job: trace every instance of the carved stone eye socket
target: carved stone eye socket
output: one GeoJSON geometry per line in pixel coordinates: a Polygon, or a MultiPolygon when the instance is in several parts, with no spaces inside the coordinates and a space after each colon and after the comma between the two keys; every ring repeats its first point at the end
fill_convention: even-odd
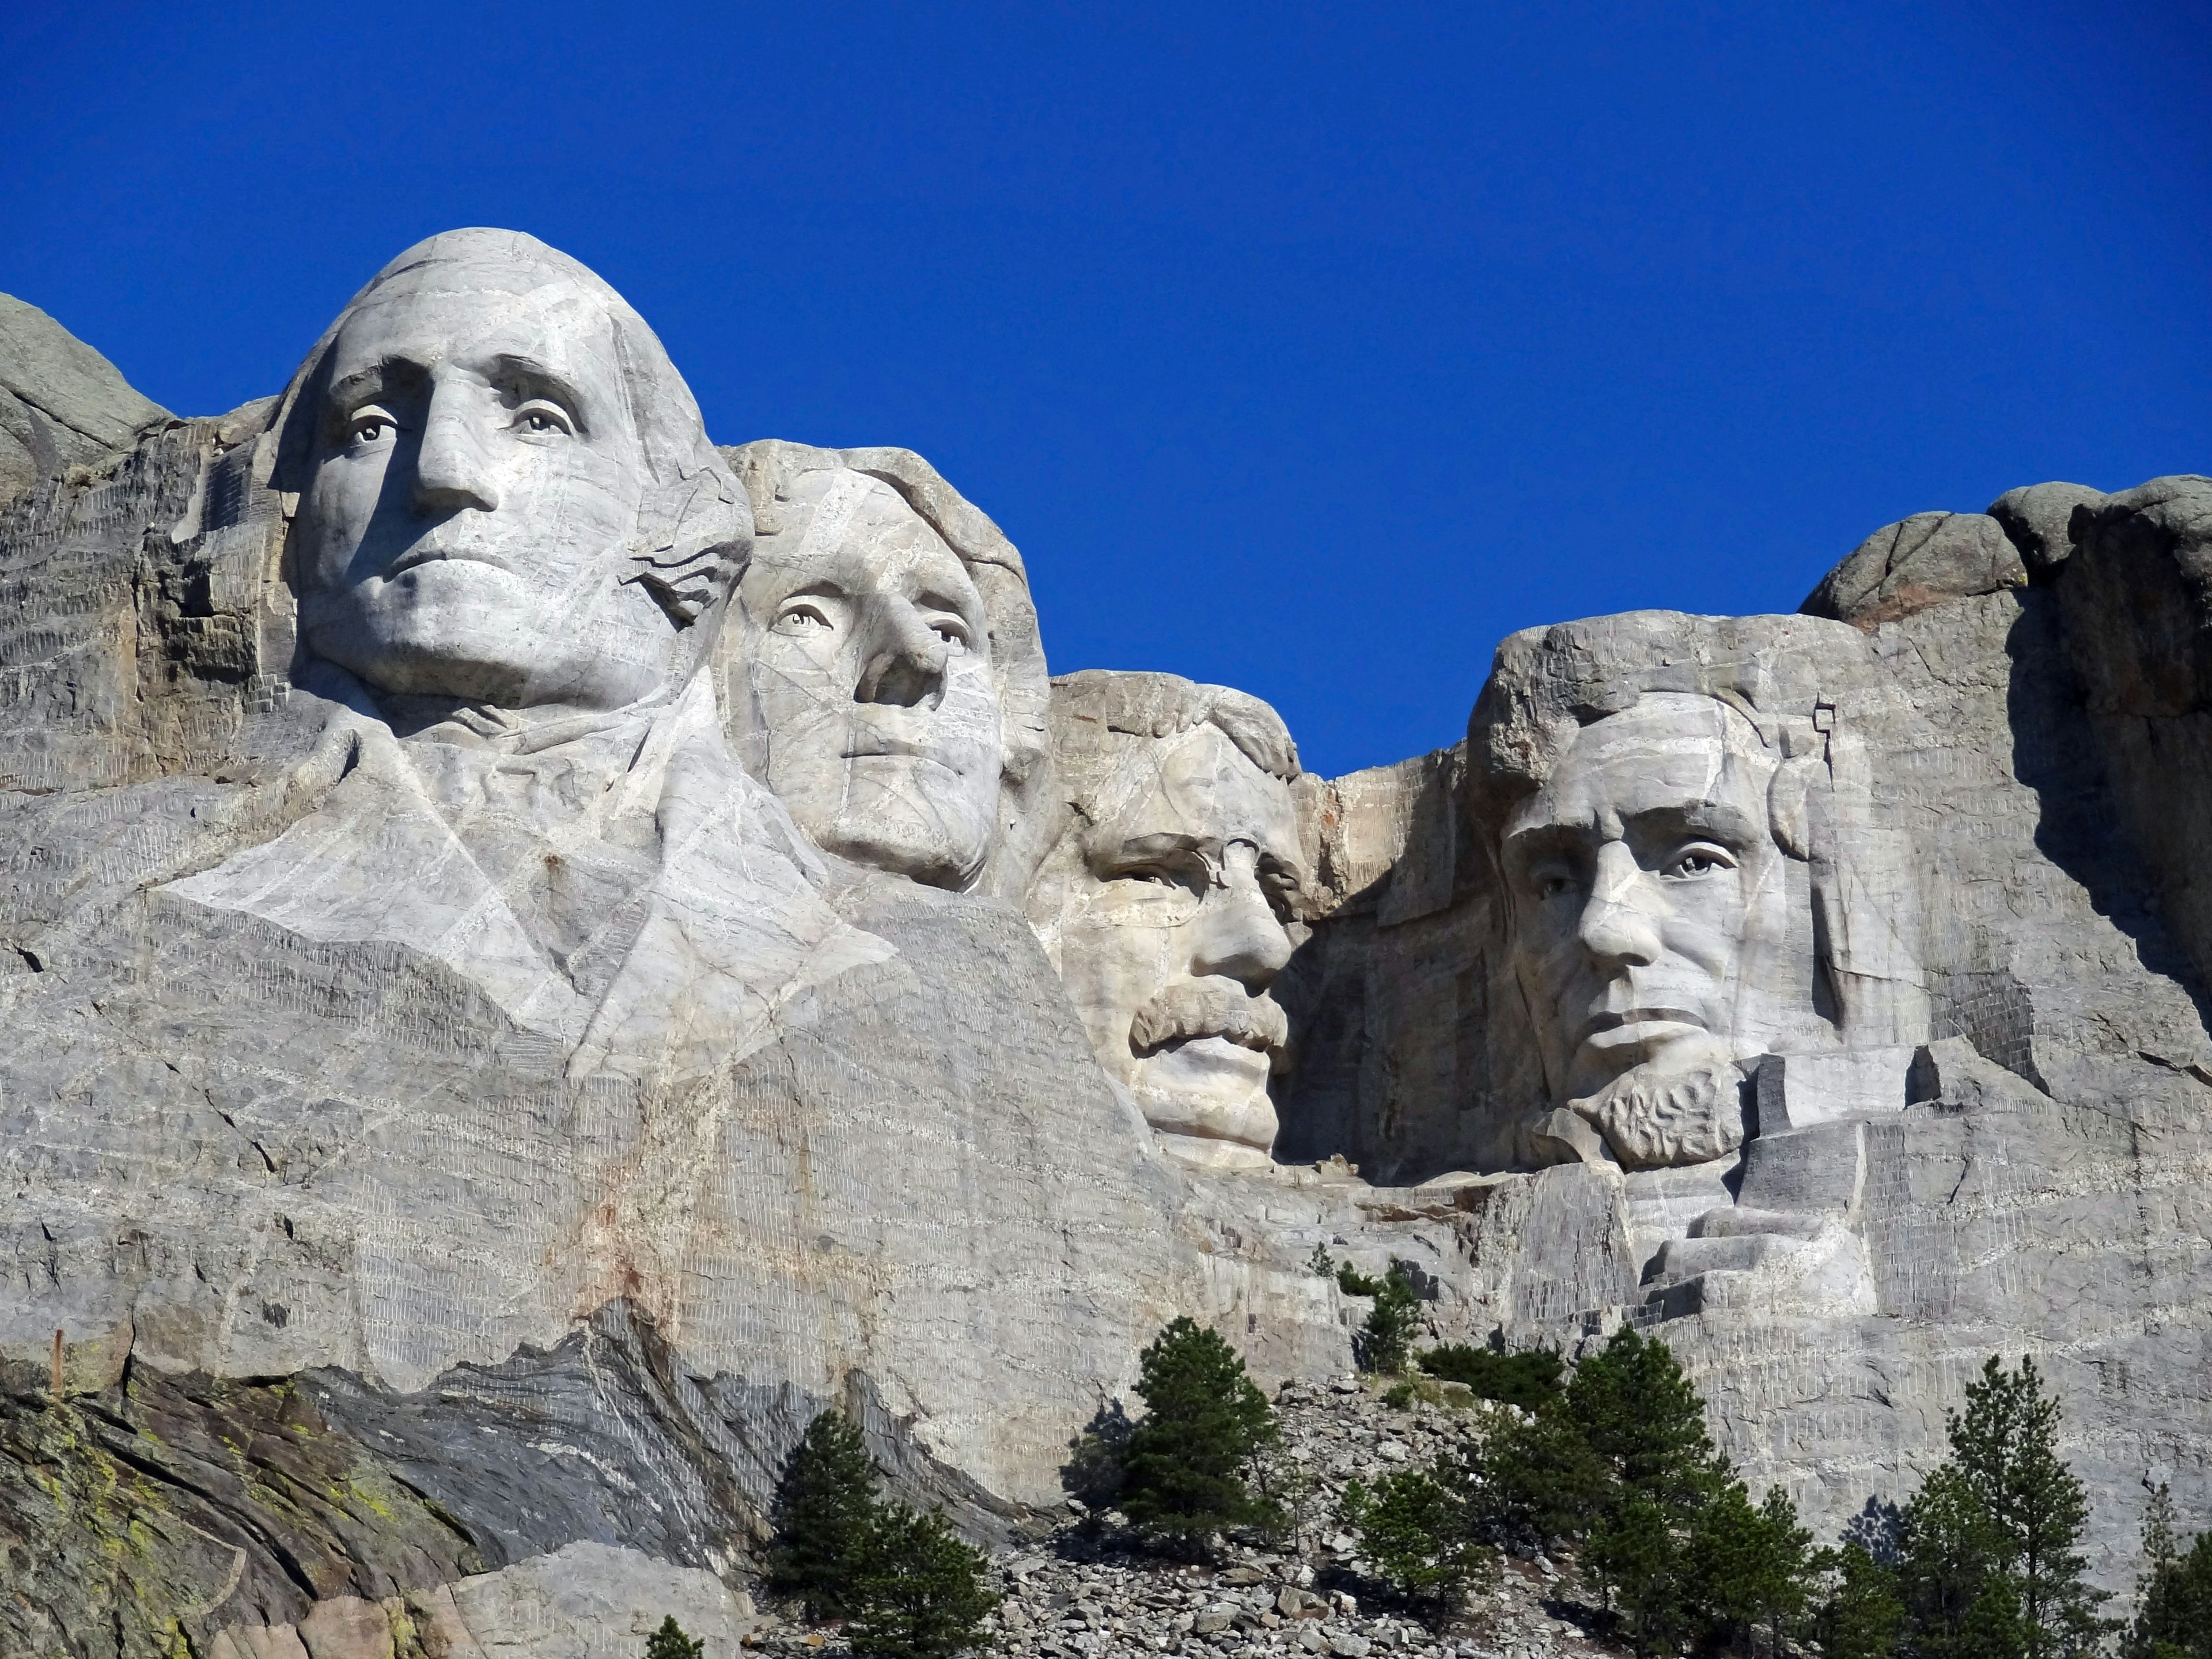
{"type": "Polygon", "coordinates": [[[1662,875],[1676,879],[1691,879],[1735,868],[1735,861],[1723,849],[1709,845],[1700,845],[1683,849],[1662,869],[1662,875]]]}
{"type": "Polygon", "coordinates": [[[774,631],[788,635],[803,636],[833,632],[833,627],[826,615],[816,605],[802,603],[787,606],[777,617],[774,624],[774,631]]]}
{"type": "Polygon", "coordinates": [[[380,410],[365,410],[356,414],[349,424],[348,442],[357,447],[368,447],[381,444],[395,437],[398,430],[397,423],[389,414],[380,410]]]}
{"type": "Polygon", "coordinates": [[[965,628],[958,622],[941,619],[930,623],[932,631],[956,654],[965,653],[969,648],[969,640],[965,628]]]}
{"type": "Polygon", "coordinates": [[[514,429],[534,435],[573,435],[574,426],[567,414],[556,404],[543,399],[535,399],[520,405],[513,423],[514,429]]]}

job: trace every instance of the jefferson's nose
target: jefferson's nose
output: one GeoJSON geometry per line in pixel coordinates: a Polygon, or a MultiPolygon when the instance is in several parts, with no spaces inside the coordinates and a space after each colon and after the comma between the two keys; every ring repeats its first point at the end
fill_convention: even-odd
{"type": "Polygon", "coordinates": [[[1599,847],[1593,884],[1578,924],[1578,935],[1585,949],[1599,962],[1614,966],[1647,965],[1657,958],[1661,946],[1655,923],[1643,902],[1648,878],[1625,842],[1609,840],[1599,847]]]}
{"type": "Polygon", "coordinates": [[[1232,848],[1222,884],[1208,890],[1195,921],[1192,972],[1198,976],[1218,975],[1236,979],[1255,994],[1265,990],[1287,963],[1293,949],[1289,935],[1278,919],[1257,877],[1255,855],[1243,848],[1232,848]]]}
{"type": "Polygon", "coordinates": [[[873,646],[855,685],[854,702],[911,707],[926,703],[933,708],[941,699],[949,648],[915,608],[903,603],[887,606],[879,619],[873,646]]]}
{"type": "Polygon", "coordinates": [[[467,388],[448,385],[434,387],[416,460],[413,500],[417,512],[426,516],[441,516],[465,510],[493,511],[500,505],[494,468],[477,428],[476,402],[467,388]]]}

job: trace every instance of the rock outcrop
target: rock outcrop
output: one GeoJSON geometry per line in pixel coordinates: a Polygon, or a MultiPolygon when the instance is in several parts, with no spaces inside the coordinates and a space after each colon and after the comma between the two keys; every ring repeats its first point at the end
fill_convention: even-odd
{"type": "Polygon", "coordinates": [[[1216,1324],[1269,1385],[1342,1373],[1355,1311],[1308,1257],[1409,1265],[1437,1339],[1575,1346],[1628,1320],[1660,1331],[1704,1386],[1723,1448],[1825,1530],[1909,1487],[1985,1354],[2033,1352],[2060,1389],[2104,1577],[2124,1578],[2146,1474],[2198,1519],[2212,1510],[2212,919],[2194,852],[2211,827],[2206,480],[2165,479],[2118,495],[2051,483],[1877,532],[1790,617],[1599,617],[1508,639],[1460,745],[1364,774],[1315,779],[1264,703],[1159,674],[1048,675],[1022,558],[978,508],[908,451],[714,447],[650,328],[590,272],[522,236],[466,231],[412,250],[356,298],[283,394],[216,418],[169,419],[27,307],[0,315],[0,426],[22,428],[0,514],[0,1249],[1,1652],[611,1653],[656,1596],[730,1644],[778,1468],[814,1412],[852,1411],[899,1489],[984,1539],[1016,1538],[1054,1502],[1066,1439],[1129,1383],[1140,1343],[1177,1313],[1216,1324]]]}

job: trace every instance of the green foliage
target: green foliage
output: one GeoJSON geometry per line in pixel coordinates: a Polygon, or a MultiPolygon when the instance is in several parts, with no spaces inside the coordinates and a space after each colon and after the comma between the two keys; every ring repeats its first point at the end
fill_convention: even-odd
{"type": "Polygon", "coordinates": [[[1340,1291],[1347,1296],[1370,1297],[1377,1295],[1382,1288],[1382,1282],[1361,1274],[1347,1261],[1337,1267],[1335,1272],[1340,1291]]]}
{"type": "Polygon", "coordinates": [[[845,1599],[848,1617],[846,1632],[853,1653],[863,1659],[945,1659],[978,1645],[983,1638],[982,1620],[1002,1599],[984,1586],[985,1557],[955,1535],[939,1514],[920,1514],[896,1502],[873,1506],[845,1599]]]}
{"type": "Polygon", "coordinates": [[[1846,1542],[1839,1550],[1822,1552],[1814,1565],[1826,1581],[1826,1592],[1813,1618],[1811,1633],[1813,1651],[1821,1659],[1891,1659],[1904,1622],[1905,1608],[1898,1598],[1895,1573],[1858,1542],[1846,1542]]]}
{"type": "Polygon", "coordinates": [[[1533,1545],[1583,1535],[1604,1508],[1613,1491],[1612,1473],[1591,1449],[1579,1426],[1557,1401],[1525,1420],[1509,1418],[1493,1421],[1479,1453],[1479,1480],[1470,1482],[1484,1531],[1501,1541],[1533,1545]]]}
{"type": "Polygon", "coordinates": [[[1401,1379],[1387,1389],[1382,1396],[1384,1404],[1393,1409],[1401,1410],[1409,1409],[1413,1401],[1415,1390],[1413,1382],[1401,1379]]]}
{"type": "Polygon", "coordinates": [[[1948,1416],[1950,1458],[1929,1475],[1905,1511],[1899,1578],[1908,1619],[1906,1648],[1921,1659],[2067,1659],[2096,1651],[2111,1626],[2096,1611],[2106,1596],[2085,1583],[2086,1563],[2076,1547],[2088,1514],[2081,1486],[2057,1452],[2059,1407],[2047,1396],[2031,1358],[2009,1373],[1993,1355],[1967,1393],[1966,1410],[1948,1416]]]}
{"type": "Polygon", "coordinates": [[[668,1615],[649,1638],[646,1650],[646,1659],[702,1659],[704,1640],[689,1638],[672,1615],[668,1615]]]}
{"type": "Polygon", "coordinates": [[[1759,1505],[1753,1506],[1742,1482],[1730,1480],[1699,1508],[1691,1525],[1686,1565],[1688,1601],[1705,1621],[1733,1641],[1749,1643],[1764,1626],[1770,1651],[1779,1653],[1785,1632],[1799,1625],[1809,1601],[1814,1568],[1811,1534],[1799,1526],[1795,1505],[1779,1486],[1771,1488],[1759,1505]]]}
{"type": "Polygon", "coordinates": [[[780,1592],[802,1596],[809,1622],[845,1616],[848,1588],[875,1510],[872,1492],[878,1474],[859,1428],[838,1411],[821,1413],[812,1420],[785,1471],[772,1511],[777,1535],[768,1562],[770,1585],[780,1592]]]}
{"type": "Polygon", "coordinates": [[[1458,1343],[1432,1348],[1417,1356],[1420,1369],[1432,1378],[1466,1384],[1477,1396],[1501,1401],[1528,1410],[1536,1410],[1559,1395],[1564,1364],[1557,1352],[1537,1348],[1504,1355],[1458,1343]]]}
{"type": "Polygon", "coordinates": [[[1705,1427],[1702,1401],[1664,1342],[1645,1340],[1625,1326],[1615,1333],[1603,1350],[1577,1364],[1565,1395],[1565,1408],[1595,1453],[1625,1487],[1650,1498],[1668,1512],[1686,1512],[1699,1504],[1723,1479],[1723,1466],[1705,1427]]]}
{"type": "Polygon", "coordinates": [[[1410,1362],[1413,1340],[1420,1325],[1420,1297],[1401,1263],[1394,1261],[1386,1278],[1373,1292],[1375,1301],[1355,1345],[1362,1368],[1372,1373],[1391,1376],[1401,1375],[1410,1362]]]}
{"type": "Polygon", "coordinates": [[[1336,1276],[1337,1270],[1324,1245],[1317,1243],[1307,1264],[1308,1271],[1315,1276],[1325,1279],[1336,1276]]]}
{"type": "Polygon", "coordinates": [[[1237,1526],[1279,1527],[1284,1520],[1273,1502],[1250,1491],[1245,1477],[1257,1453],[1277,1440],[1279,1432],[1266,1397],[1247,1376],[1242,1359],[1220,1335],[1181,1316],[1163,1330],[1140,1354],[1140,1376],[1135,1389],[1150,1407],[1131,1432],[1121,1499],[1122,1510],[1139,1530],[1186,1549],[1200,1547],[1214,1534],[1237,1526]]]}
{"type": "Polygon", "coordinates": [[[1117,1399],[1097,1413],[1083,1432],[1069,1441],[1070,1458],[1060,1469],[1063,1489],[1086,1505],[1095,1516],[1117,1502],[1126,1477],[1126,1461],[1133,1429],[1117,1399]]]}
{"type": "Polygon", "coordinates": [[[1473,1533],[1468,1509],[1455,1489],[1454,1471],[1442,1467],[1431,1471],[1401,1470],[1384,1476],[1371,1493],[1358,1481],[1351,1482],[1343,1493],[1340,1512],[1358,1533],[1360,1550],[1381,1576],[1407,1597],[1449,1608],[1474,1580],[1495,1573],[1495,1556],[1473,1533]]]}
{"type": "Polygon", "coordinates": [[[2122,1659],[2212,1659],[2212,1532],[2200,1534],[2185,1553],[2179,1547],[2170,1494],[2163,1484],[2154,1491],[2145,1523],[2143,1543],[2144,1569],[2138,1587],[2138,1613],[2121,1643],[2122,1659]]]}

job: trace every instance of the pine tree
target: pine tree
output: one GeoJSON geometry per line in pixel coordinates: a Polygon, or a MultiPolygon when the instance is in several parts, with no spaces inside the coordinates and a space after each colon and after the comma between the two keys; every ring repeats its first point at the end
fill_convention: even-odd
{"type": "Polygon", "coordinates": [[[648,1638],[645,1659],[702,1659],[704,1644],[702,1639],[690,1638],[672,1615],[668,1615],[648,1638]]]}
{"type": "Polygon", "coordinates": [[[866,1541],[874,1510],[872,1490],[879,1474],[858,1427],[839,1412],[831,1409],[816,1415],[785,1471],[772,1512],[778,1533],[770,1553],[769,1578],[774,1589],[804,1597],[808,1622],[845,1616],[852,1575],[866,1541]]]}
{"type": "Polygon", "coordinates": [[[845,1599],[850,1617],[845,1631],[853,1653],[863,1659],[945,1659],[980,1644],[983,1638],[982,1620],[1002,1599],[984,1585],[985,1557],[957,1537],[939,1514],[918,1514],[902,1503],[873,1504],[845,1599]]]}
{"type": "Polygon", "coordinates": [[[1592,1451],[1579,1425],[1568,1413],[1563,1399],[1554,1399],[1526,1419],[1495,1418],[1461,1487],[1470,1494],[1479,1532],[1501,1543],[1536,1546],[1583,1535],[1601,1514],[1615,1490],[1612,1472],[1592,1451]]]}
{"type": "Polygon", "coordinates": [[[1664,1342],[1644,1340],[1632,1328],[1623,1327],[1611,1337],[1605,1349],[1577,1364],[1565,1394],[1568,1417],[1579,1425],[1593,1453],[1608,1464],[1624,1486],[1649,1496],[1671,1514],[1685,1513],[1698,1506],[1721,1481],[1723,1465],[1705,1426],[1703,1402],[1664,1342]]]}
{"type": "Polygon", "coordinates": [[[1858,1542],[1847,1542],[1838,1551],[1824,1552],[1815,1563],[1818,1571],[1830,1580],[1830,1588],[1813,1620],[1813,1650],[1822,1659],[1891,1659],[1905,1619],[1905,1608],[1897,1597],[1895,1572],[1858,1542]]]}
{"type": "Polygon", "coordinates": [[[2096,1612],[2106,1595],[2086,1583],[2086,1561],[2076,1548],[2088,1514],[2081,1486],[2057,1452],[2059,1405],[2045,1395],[2041,1377],[2028,1358],[2010,1373],[1991,1355],[1978,1383],[1968,1385],[1966,1409],[1948,1416],[1951,1455],[1924,1483],[1905,1512],[1900,1583],[1909,1616],[1909,1646],[1927,1659],[2065,1659],[2094,1651],[2111,1626],[2096,1612]]]}
{"type": "Polygon", "coordinates": [[[1378,1375],[1396,1376],[1405,1371],[1411,1359],[1413,1341],[1420,1327],[1420,1298],[1403,1266],[1395,1261],[1384,1279],[1374,1290],[1374,1305],[1361,1328],[1357,1346],[1361,1368],[1378,1375]]]}
{"type": "Polygon", "coordinates": [[[2187,1551],[2180,1549],[2170,1492],[2163,1484],[2154,1490],[2145,1522],[2143,1542],[2144,1568],[2138,1585],[2138,1612],[2122,1644],[2123,1659],[2212,1659],[2212,1531],[2199,1534],[2187,1551]]]}
{"type": "Polygon", "coordinates": [[[1278,1439],[1279,1431],[1266,1395],[1249,1379],[1242,1359],[1219,1334],[1181,1316],[1166,1327],[1142,1352],[1137,1391],[1150,1408],[1131,1433],[1121,1498],[1121,1510],[1140,1530],[1186,1550],[1200,1548],[1212,1534],[1237,1526],[1279,1526],[1282,1521],[1273,1504],[1249,1491],[1245,1475],[1256,1453],[1278,1439]]]}
{"type": "Polygon", "coordinates": [[[1731,1642],[1749,1644],[1759,1626],[1766,1626],[1769,1653],[1780,1653],[1784,1629],[1794,1626],[1806,1608],[1812,1574],[1811,1534],[1798,1526],[1796,1507],[1778,1486],[1770,1490],[1761,1505],[1753,1506],[1741,1481],[1729,1480],[1701,1505],[1691,1527],[1686,1555],[1688,1600],[1697,1616],[1731,1642]]]}
{"type": "Polygon", "coordinates": [[[1371,1493],[1357,1480],[1346,1486],[1340,1504],[1343,1515],[1358,1533],[1360,1551],[1402,1595],[1449,1610],[1471,1582],[1495,1571],[1494,1554],[1473,1535],[1468,1511],[1455,1491],[1452,1470],[1443,1466],[1429,1470],[1399,1470],[1384,1476],[1371,1493]]]}

